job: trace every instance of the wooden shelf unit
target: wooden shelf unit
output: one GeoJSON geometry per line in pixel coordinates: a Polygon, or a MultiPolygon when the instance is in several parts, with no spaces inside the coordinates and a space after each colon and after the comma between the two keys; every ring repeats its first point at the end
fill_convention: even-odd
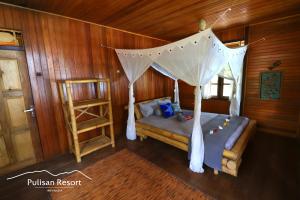
{"type": "Polygon", "coordinates": [[[109,79],[82,79],[80,80],[66,80],[58,82],[60,95],[63,108],[64,116],[68,132],[68,136],[69,150],[75,154],[76,160],[77,162],[81,162],[81,157],[104,147],[111,145],[115,148],[113,121],[111,100],[110,83],[109,79]],[[95,85],[97,97],[93,99],[83,100],[79,101],[73,99],[72,90],[72,84],[91,84],[95,85]],[[95,137],[88,140],[83,141],[79,142],[78,135],[88,131],[89,131],[101,128],[101,135],[95,137]],[[77,120],[83,115],[87,115],[92,118],[85,120],[81,121],[77,120]],[[87,111],[93,107],[99,107],[98,113],[87,111]],[[106,90],[101,94],[101,84],[106,85],[106,90]],[[106,136],[106,127],[109,127],[110,137],[106,136]]]}

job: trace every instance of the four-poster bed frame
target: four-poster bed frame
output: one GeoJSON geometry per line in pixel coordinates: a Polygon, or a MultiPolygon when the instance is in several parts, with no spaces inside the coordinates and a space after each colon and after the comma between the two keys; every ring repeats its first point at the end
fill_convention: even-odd
{"type": "MultiPolygon", "coordinates": [[[[201,109],[201,102],[202,96],[201,87],[205,86],[216,74],[221,74],[225,75],[226,68],[229,68],[230,73],[226,75],[234,81],[230,109],[230,115],[235,116],[239,116],[240,109],[241,97],[243,63],[245,54],[247,50],[247,46],[236,48],[228,48],[221,42],[213,32],[211,28],[175,42],[159,47],[144,49],[115,49],[117,55],[129,81],[129,92],[128,115],[126,134],[128,140],[135,140],[137,135],[136,130],[134,112],[134,84],[138,78],[140,78],[149,67],[157,68],[159,72],[176,80],[181,80],[195,87],[195,100],[193,128],[191,136],[191,151],[189,167],[193,172],[200,173],[204,172],[203,166],[204,156],[204,146],[203,135],[200,123],[201,109]]],[[[218,162],[217,169],[221,170],[221,162],[218,162]]]]}
{"type": "MultiPolygon", "coordinates": [[[[256,129],[256,121],[251,119],[241,135],[237,140],[235,144],[231,150],[224,149],[223,153],[222,164],[222,172],[235,176],[237,176],[239,167],[241,163],[242,159],[242,155],[246,147],[251,136],[255,133],[256,129]]],[[[188,151],[188,146],[189,138],[185,136],[165,130],[143,123],[136,121],[136,131],[138,136],[139,136],[142,142],[144,138],[150,137],[178,148],[185,151],[188,151]]],[[[155,100],[154,99],[145,101],[135,103],[134,108],[136,120],[142,119],[142,115],[140,110],[139,103],[144,103],[149,102],[155,100]]],[[[171,99],[169,96],[164,98],[159,98],[160,100],[165,99],[171,99]]],[[[218,174],[218,170],[214,170],[214,174],[218,174]]]]}

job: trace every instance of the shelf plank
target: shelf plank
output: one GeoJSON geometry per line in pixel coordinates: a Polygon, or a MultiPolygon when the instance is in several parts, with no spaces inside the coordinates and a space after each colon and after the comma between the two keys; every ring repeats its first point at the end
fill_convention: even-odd
{"type": "Polygon", "coordinates": [[[24,51],[24,46],[6,46],[0,45],[0,50],[9,50],[20,51],[24,51]]]}
{"type": "Polygon", "coordinates": [[[98,117],[100,118],[96,118],[84,121],[77,123],[77,133],[80,134],[80,133],[96,129],[102,127],[110,125],[111,123],[107,118],[103,117],[98,117]]]}
{"type": "Polygon", "coordinates": [[[76,84],[89,83],[104,82],[109,82],[109,79],[72,79],[68,80],[65,80],[65,83],[76,84]]]}
{"type": "Polygon", "coordinates": [[[80,156],[83,156],[88,154],[94,151],[98,150],[107,146],[111,145],[111,139],[109,137],[101,135],[93,138],[89,140],[84,141],[79,143],[80,147],[80,152],[81,152],[80,156]]]}
{"type": "Polygon", "coordinates": [[[105,100],[97,99],[93,99],[91,100],[77,101],[73,101],[73,105],[74,109],[78,109],[83,108],[96,106],[109,104],[109,101],[105,100]]]}

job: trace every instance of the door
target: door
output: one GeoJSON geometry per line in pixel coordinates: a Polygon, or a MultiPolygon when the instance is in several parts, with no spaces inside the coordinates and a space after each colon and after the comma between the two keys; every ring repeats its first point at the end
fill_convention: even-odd
{"type": "Polygon", "coordinates": [[[35,163],[41,159],[41,147],[39,137],[34,110],[34,106],[32,96],[25,55],[23,51],[0,50],[0,175],[35,163]]]}

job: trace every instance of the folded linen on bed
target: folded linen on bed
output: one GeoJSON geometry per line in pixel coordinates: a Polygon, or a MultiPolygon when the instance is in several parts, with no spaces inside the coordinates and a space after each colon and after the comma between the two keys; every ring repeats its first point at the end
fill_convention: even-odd
{"type": "Polygon", "coordinates": [[[234,146],[237,140],[243,132],[245,128],[248,124],[249,122],[249,118],[243,117],[242,117],[243,119],[241,123],[238,127],[231,135],[226,142],[225,147],[225,149],[230,150],[231,150],[233,146],[234,146]]]}
{"type": "MultiPolygon", "coordinates": [[[[221,172],[222,168],[222,163],[223,153],[225,146],[226,143],[231,136],[238,128],[242,123],[244,119],[243,117],[231,117],[230,120],[229,124],[226,126],[222,126],[222,129],[218,129],[217,131],[212,134],[210,134],[210,130],[214,129],[218,127],[224,123],[224,122],[228,117],[228,115],[224,115],[220,114],[209,121],[203,126],[202,127],[204,143],[204,163],[208,166],[214,169],[220,170],[221,172]]],[[[190,143],[189,146],[190,148],[190,143]]],[[[190,155],[190,150],[189,153],[190,155]]]]}

